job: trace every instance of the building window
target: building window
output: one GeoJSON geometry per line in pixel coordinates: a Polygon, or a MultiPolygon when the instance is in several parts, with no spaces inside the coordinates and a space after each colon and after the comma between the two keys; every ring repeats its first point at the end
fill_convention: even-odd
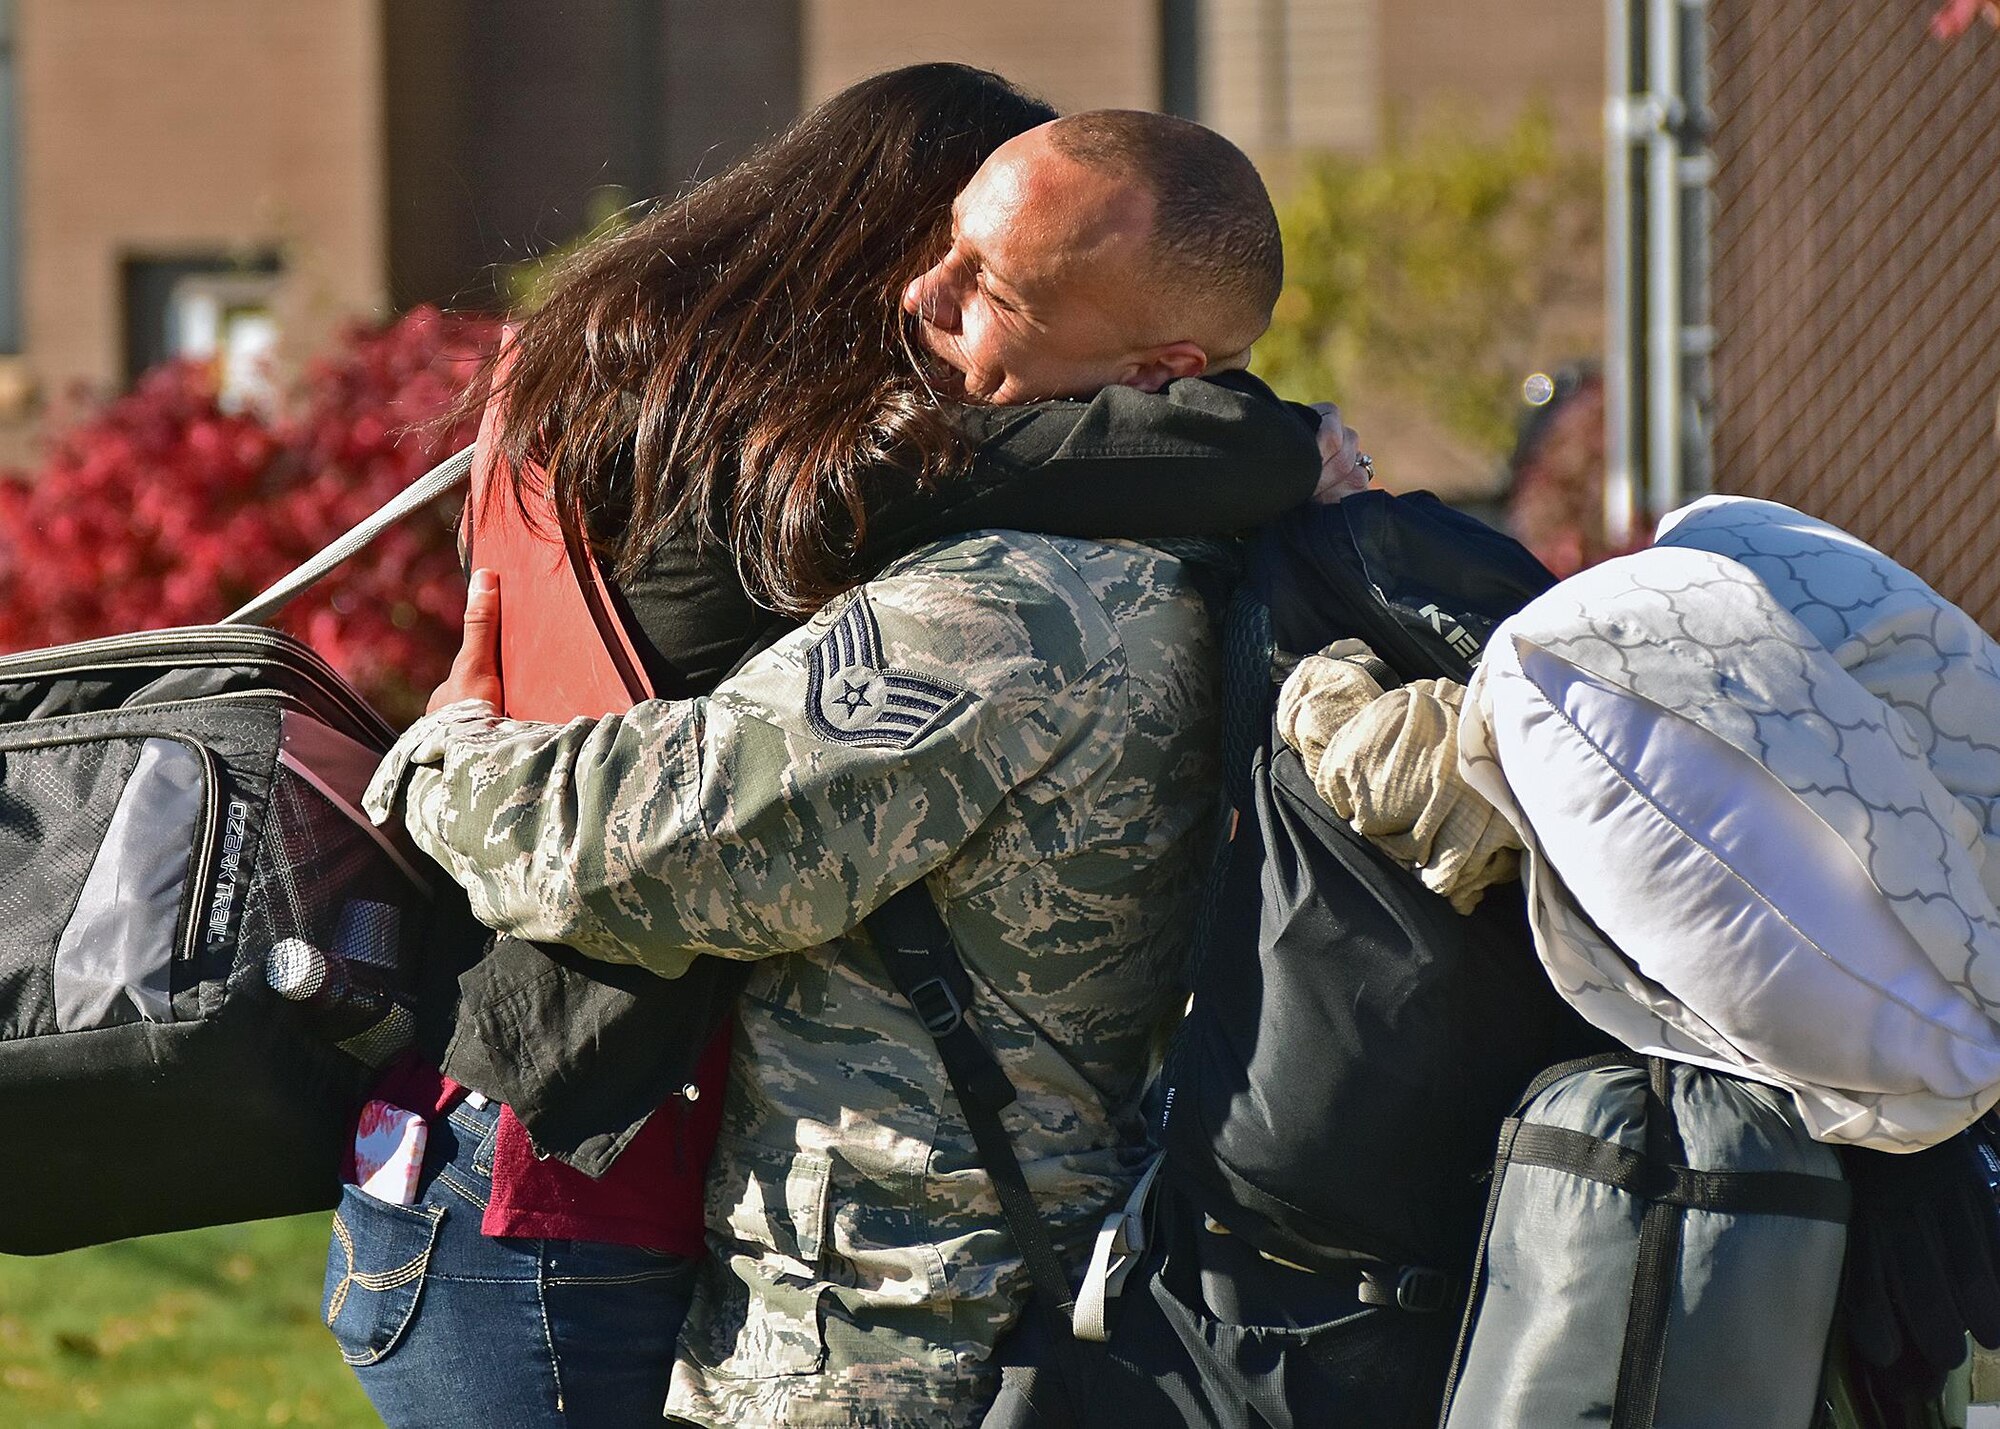
{"type": "Polygon", "coordinates": [[[18,215],[18,183],[19,151],[16,94],[15,7],[13,0],[0,0],[0,354],[15,354],[21,351],[18,215]]]}
{"type": "Polygon", "coordinates": [[[132,258],[124,264],[127,380],[168,359],[187,358],[212,362],[217,370],[220,399],[226,408],[263,405],[274,396],[274,367],[279,331],[273,307],[282,267],[273,253],[246,258],[132,258]]]}

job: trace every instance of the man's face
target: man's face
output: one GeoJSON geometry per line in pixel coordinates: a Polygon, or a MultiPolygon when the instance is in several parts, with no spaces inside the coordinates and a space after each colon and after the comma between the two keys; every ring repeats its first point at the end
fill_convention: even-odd
{"type": "Polygon", "coordinates": [[[918,320],[922,344],[961,380],[964,399],[999,404],[1091,394],[1108,385],[1158,386],[1163,379],[1146,362],[1138,307],[1147,297],[1140,259],[1151,228],[1151,199],[1134,186],[1077,163],[1056,150],[1040,128],[1017,137],[995,151],[954,202],[952,245],[942,260],[908,286],[901,305],[918,320]]]}

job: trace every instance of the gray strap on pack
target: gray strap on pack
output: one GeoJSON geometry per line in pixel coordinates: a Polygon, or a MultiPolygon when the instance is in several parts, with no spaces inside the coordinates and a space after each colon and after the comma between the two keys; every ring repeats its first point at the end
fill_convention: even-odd
{"type": "Polygon", "coordinates": [[[477,447],[467,446],[431,469],[370,516],[333,541],[328,546],[219,622],[226,625],[261,625],[297,595],[305,591],[392,526],[467,482],[477,447]]]}
{"type": "Polygon", "coordinates": [[[1109,1302],[1122,1294],[1125,1283],[1146,1249],[1146,1204],[1164,1161],[1164,1156],[1156,1153],[1125,1204],[1104,1218],[1073,1310],[1073,1328],[1076,1339],[1100,1343],[1110,1340],[1109,1302]]]}

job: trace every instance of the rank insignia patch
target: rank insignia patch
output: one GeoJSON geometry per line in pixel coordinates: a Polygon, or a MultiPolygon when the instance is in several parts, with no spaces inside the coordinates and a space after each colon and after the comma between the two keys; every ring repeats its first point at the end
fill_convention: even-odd
{"type": "Polygon", "coordinates": [[[912,746],[965,691],[959,687],[916,674],[884,668],[879,631],[866,597],[857,596],[810,652],[806,715],[813,734],[831,741],[873,747],[904,749],[912,746]]]}

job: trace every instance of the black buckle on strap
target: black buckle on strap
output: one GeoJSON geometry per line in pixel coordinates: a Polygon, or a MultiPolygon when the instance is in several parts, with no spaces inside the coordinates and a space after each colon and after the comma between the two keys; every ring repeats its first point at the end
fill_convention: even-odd
{"type": "Polygon", "coordinates": [[[956,1031],[963,1024],[963,1008],[943,977],[933,977],[910,988],[906,994],[927,1032],[935,1038],[942,1038],[956,1031]]]}
{"type": "Polygon", "coordinates": [[[1441,1270],[1419,1266],[1402,1266],[1390,1271],[1363,1270],[1357,1296],[1361,1303],[1382,1306],[1392,1305],[1408,1313],[1427,1314],[1443,1311],[1451,1305],[1457,1288],[1455,1278],[1441,1270]]]}
{"type": "Polygon", "coordinates": [[[1444,1310],[1451,1302],[1454,1285],[1452,1277],[1440,1270],[1425,1267],[1407,1266],[1401,1268],[1397,1278],[1395,1298],[1398,1307],[1409,1313],[1434,1313],[1444,1310]]]}

